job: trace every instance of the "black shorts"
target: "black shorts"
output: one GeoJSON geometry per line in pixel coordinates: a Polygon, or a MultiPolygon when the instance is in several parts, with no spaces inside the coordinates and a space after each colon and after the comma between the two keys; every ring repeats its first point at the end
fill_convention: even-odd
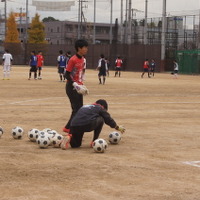
{"type": "Polygon", "coordinates": [[[35,65],[33,66],[30,67],[30,72],[37,72],[37,68],[35,65]]]}
{"type": "Polygon", "coordinates": [[[149,72],[149,69],[148,68],[144,68],[143,71],[145,72],[149,72]]]}
{"type": "Polygon", "coordinates": [[[115,67],[116,72],[117,71],[121,71],[121,67],[115,67]]]}
{"type": "Polygon", "coordinates": [[[36,67],[39,69],[37,70],[42,70],[42,67],[40,66],[36,67]]]}
{"type": "Polygon", "coordinates": [[[106,76],[106,71],[100,71],[98,74],[98,76],[106,76]]]}
{"type": "Polygon", "coordinates": [[[64,74],[65,70],[65,67],[58,67],[58,73],[60,74],[64,74]]]}

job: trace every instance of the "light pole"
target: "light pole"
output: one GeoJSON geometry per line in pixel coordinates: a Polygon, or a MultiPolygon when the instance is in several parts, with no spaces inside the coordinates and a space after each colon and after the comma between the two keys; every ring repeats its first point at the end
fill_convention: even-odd
{"type": "Polygon", "coordinates": [[[113,0],[111,0],[111,4],[110,17],[110,44],[112,44],[112,22],[113,8],[113,0]]]}
{"type": "Polygon", "coordinates": [[[26,44],[28,41],[28,20],[29,22],[28,17],[28,0],[26,0],[26,26],[25,39],[26,44]]]}
{"type": "Polygon", "coordinates": [[[6,38],[7,28],[7,0],[4,0],[4,7],[5,21],[5,32],[4,35],[5,33],[4,38],[5,36],[4,40],[6,38]]]}
{"type": "Polygon", "coordinates": [[[162,69],[160,70],[164,70],[165,53],[165,42],[166,26],[166,0],[163,0],[163,5],[162,20],[162,28],[161,43],[161,63],[162,69]]]}
{"type": "Polygon", "coordinates": [[[94,0],[94,16],[93,29],[93,44],[95,44],[96,38],[96,0],[94,0]]]}

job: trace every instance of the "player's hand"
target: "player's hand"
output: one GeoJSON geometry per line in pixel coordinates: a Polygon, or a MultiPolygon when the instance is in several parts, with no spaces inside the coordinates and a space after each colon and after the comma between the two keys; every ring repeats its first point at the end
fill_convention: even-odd
{"type": "Polygon", "coordinates": [[[89,90],[85,87],[87,86],[81,85],[77,84],[79,83],[74,82],[73,85],[75,90],[80,94],[85,95],[89,94],[89,90]]]}
{"type": "Polygon", "coordinates": [[[121,132],[123,134],[124,133],[126,129],[122,126],[120,125],[121,126],[117,126],[116,129],[117,130],[121,132]]]}

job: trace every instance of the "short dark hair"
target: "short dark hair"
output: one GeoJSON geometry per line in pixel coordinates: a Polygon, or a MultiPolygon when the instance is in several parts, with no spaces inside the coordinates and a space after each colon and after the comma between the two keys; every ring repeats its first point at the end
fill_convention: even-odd
{"type": "Polygon", "coordinates": [[[105,57],[104,54],[101,54],[100,57],[103,58],[105,57]]]}
{"type": "Polygon", "coordinates": [[[106,101],[107,100],[101,99],[100,99],[96,101],[96,104],[99,104],[104,107],[104,109],[108,110],[108,105],[106,101]]]}
{"type": "Polygon", "coordinates": [[[63,51],[61,50],[58,52],[61,54],[63,54],[63,51]]]}
{"type": "Polygon", "coordinates": [[[76,51],[78,51],[78,47],[79,48],[87,47],[88,46],[88,42],[87,41],[83,39],[80,39],[76,41],[75,43],[75,47],[76,51]]]}

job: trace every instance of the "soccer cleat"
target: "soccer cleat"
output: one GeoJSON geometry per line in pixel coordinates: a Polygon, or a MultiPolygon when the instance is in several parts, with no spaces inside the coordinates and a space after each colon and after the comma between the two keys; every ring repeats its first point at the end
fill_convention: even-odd
{"type": "Polygon", "coordinates": [[[64,150],[65,150],[69,148],[69,144],[71,139],[71,134],[68,134],[68,135],[64,137],[60,145],[61,149],[64,150]]]}
{"type": "Polygon", "coordinates": [[[70,131],[71,130],[64,127],[63,130],[63,132],[69,133],[70,131]]]}

